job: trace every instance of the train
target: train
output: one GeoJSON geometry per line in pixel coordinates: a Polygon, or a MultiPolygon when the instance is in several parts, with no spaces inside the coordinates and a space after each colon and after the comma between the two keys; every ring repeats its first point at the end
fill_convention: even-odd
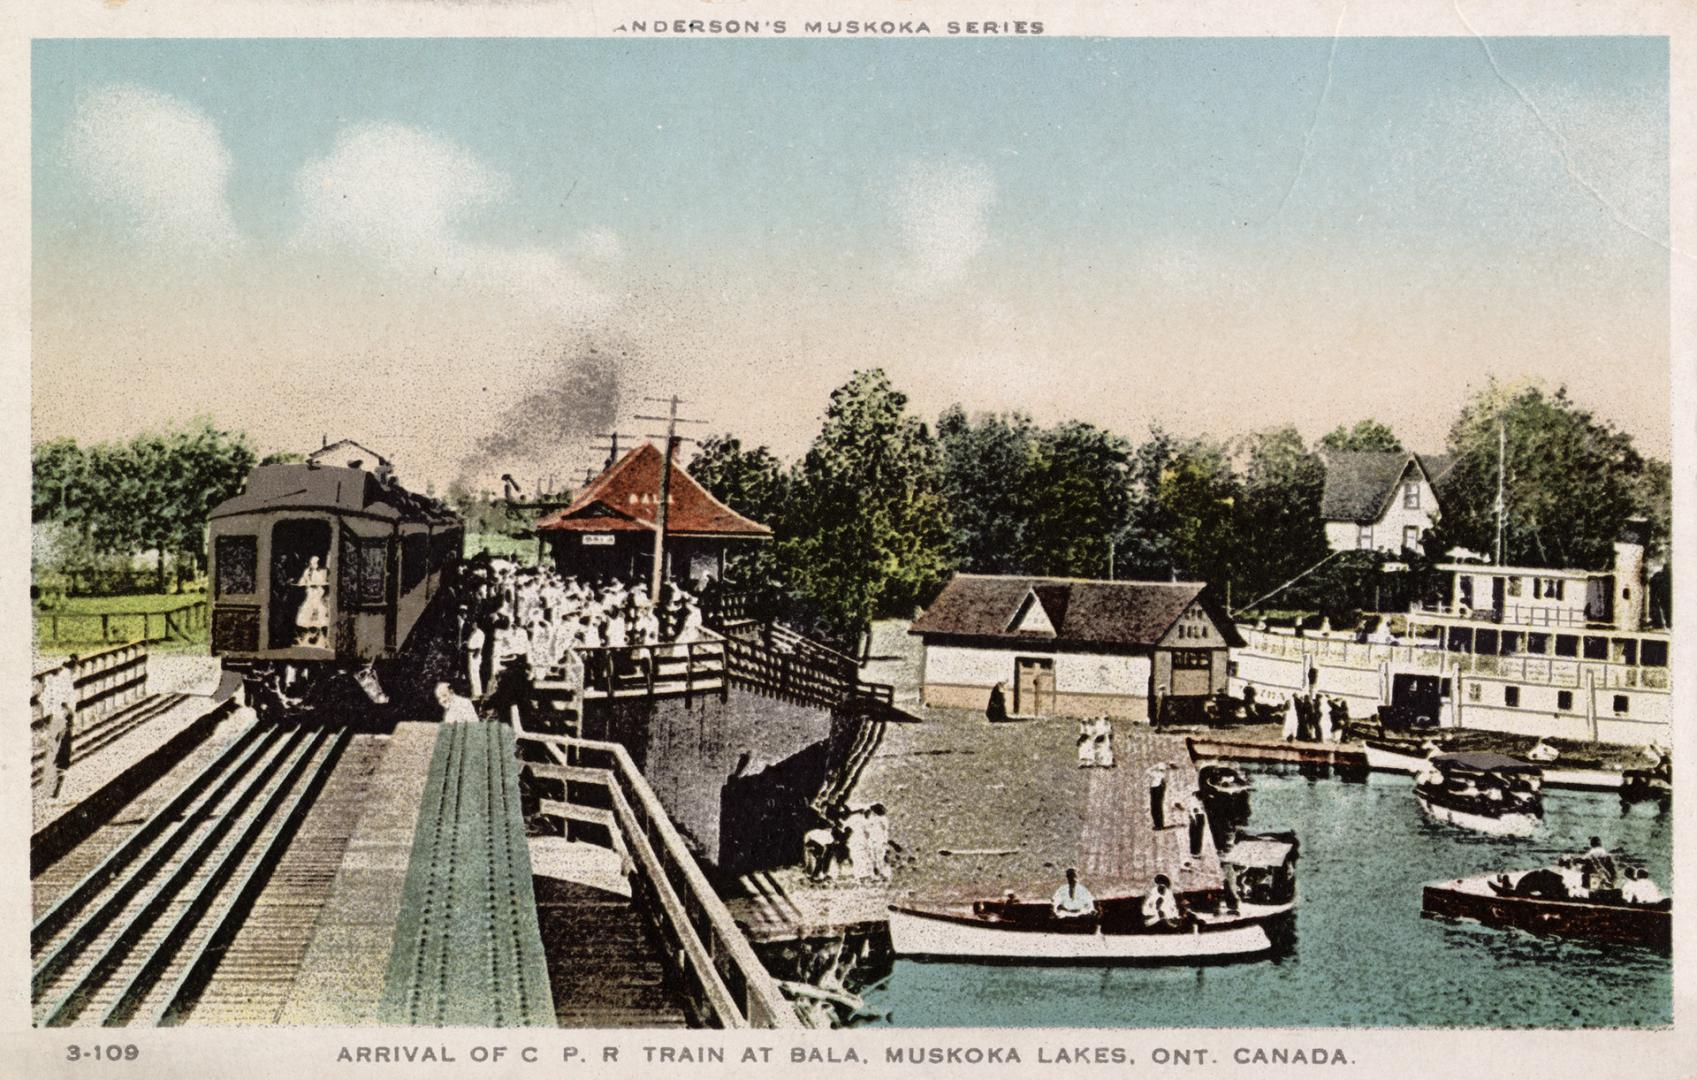
{"type": "Polygon", "coordinates": [[[463,557],[464,521],[440,501],[405,489],[382,464],[374,470],[357,463],[325,464],[308,459],[305,463],[261,464],[252,470],[241,493],[216,505],[209,514],[210,590],[210,649],[226,669],[241,673],[251,690],[257,684],[301,696],[333,675],[364,673],[367,692],[375,697],[371,672],[419,650],[438,600],[448,591],[463,557]]]}

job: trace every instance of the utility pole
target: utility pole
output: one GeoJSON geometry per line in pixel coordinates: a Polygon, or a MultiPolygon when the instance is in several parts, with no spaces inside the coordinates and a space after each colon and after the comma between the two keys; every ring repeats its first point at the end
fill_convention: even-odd
{"type": "Polygon", "coordinates": [[[1504,559],[1505,469],[1506,445],[1506,431],[1504,423],[1499,418],[1499,451],[1496,500],[1495,504],[1496,520],[1495,564],[1499,566],[1503,565],[1504,559]]]}
{"type": "Polygon", "coordinates": [[[654,602],[658,602],[664,578],[665,544],[668,529],[671,467],[677,443],[682,440],[676,434],[677,423],[707,423],[705,420],[681,418],[677,415],[678,405],[686,403],[674,394],[668,398],[649,397],[644,400],[667,404],[668,412],[666,416],[636,414],[635,419],[666,422],[664,447],[656,512],[656,524],[650,596],[654,602]]]}
{"type": "Polygon", "coordinates": [[[591,448],[598,450],[606,450],[607,456],[603,469],[610,468],[619,458],[620,438],[630,439],[635,437],[627,433],[621,433],[616,430],[609,433],[598,435],[597,438],[609,440],[605,446],[598,445],[591,448]]]}

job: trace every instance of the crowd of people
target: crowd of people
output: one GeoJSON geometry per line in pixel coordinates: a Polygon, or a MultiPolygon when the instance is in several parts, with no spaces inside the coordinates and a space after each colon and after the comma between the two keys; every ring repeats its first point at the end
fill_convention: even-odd
{"type": "MultiPolygon", "coordinates": [[[[459,616],[471,698],[497,697],[504,673],[517,666],[544,673],[563,666],[573,649],[622,649],[638,646],[687,645],[703,638],[703,617],[700,605],[692,594],[668,583],[655,598],[645,585],[606,580],[588,582],[558,573],[553,567],[524,565],[500,558],[470,560],[462,577],[459,616]]],[[[589,671],[591,678],[617,673],[609,670],[589,671]]]]}
{"type": "Polygon", "coordinates": [[[1077,759],[1079,767],[1115,767],[1112,720],[1106,714],[1080,719],[1077,740],[1077,759]]]}

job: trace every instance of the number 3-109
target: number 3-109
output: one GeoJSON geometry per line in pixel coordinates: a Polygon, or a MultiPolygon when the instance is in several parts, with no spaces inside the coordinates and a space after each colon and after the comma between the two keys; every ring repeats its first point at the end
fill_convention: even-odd
{"type": "Polygon", "coordinates": [[[135,1044],[111,1044],[103,1045],[95,1044],[86,1049],[75,1045],[67,1046],[67,1061],[77,1061],[86,1057],[93,1060],[118,1061],[133,1061],[139,1057],[139,1047],[135,1044]]]}

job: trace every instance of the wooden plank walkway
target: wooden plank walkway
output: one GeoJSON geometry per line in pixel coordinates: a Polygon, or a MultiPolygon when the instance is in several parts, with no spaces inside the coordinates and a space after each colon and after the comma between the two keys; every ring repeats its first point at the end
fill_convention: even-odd
{"type": "Polygon", "coordinates": [[[997,896],[1010,890],[1027,897],[1050,895],[1071,865],[1096,896],[1140,894],[1148,889],[1156,872],[1169,874],[1178,890],[1219,887],[1224,877],[1211,837],[1205,836],[1201,856],[1191,859],[1182,802],[1198,783],[1182,737],[1152,732],[1145,725],[1114,720],[1115,767],[1078,767],[1075,720],[1060,718],[991,725],[980,714],[926,709],[926,723],[890,725],[847,800],[854,806],[883,802],[889,810],[894,843],[901,845],[888,888],[871,881],[813,883],[794,866],[744,876],[741,896],[726,901],[753,941],[776,941],[836,935],[883,921],[888,902],[903,899],[964,899],[997,896]],[[1152,829],[1146,770],[1160,761],[1168,764],[1166,829],[1152,829]]]}
{"type": "Polygon", "coordinates": [[[663,957],[651,931],[629,897],[576,882],[540,877],[535,880],[537,910],[557,1022],[562,1027],[597,1028],[658,1028],[687,1026],[687,1019],[664,966],[663,957]]]}
{"type": "Polygon", "coordinates": [[[400,910],[422,795],[439,728],[436,723],[410,722],[397,724],[366,786],[367,792],[288,999],[280,1010],[278,1023],[291,1026],[353,1026],[379,1023],[378,1010],[400,910]]]}

